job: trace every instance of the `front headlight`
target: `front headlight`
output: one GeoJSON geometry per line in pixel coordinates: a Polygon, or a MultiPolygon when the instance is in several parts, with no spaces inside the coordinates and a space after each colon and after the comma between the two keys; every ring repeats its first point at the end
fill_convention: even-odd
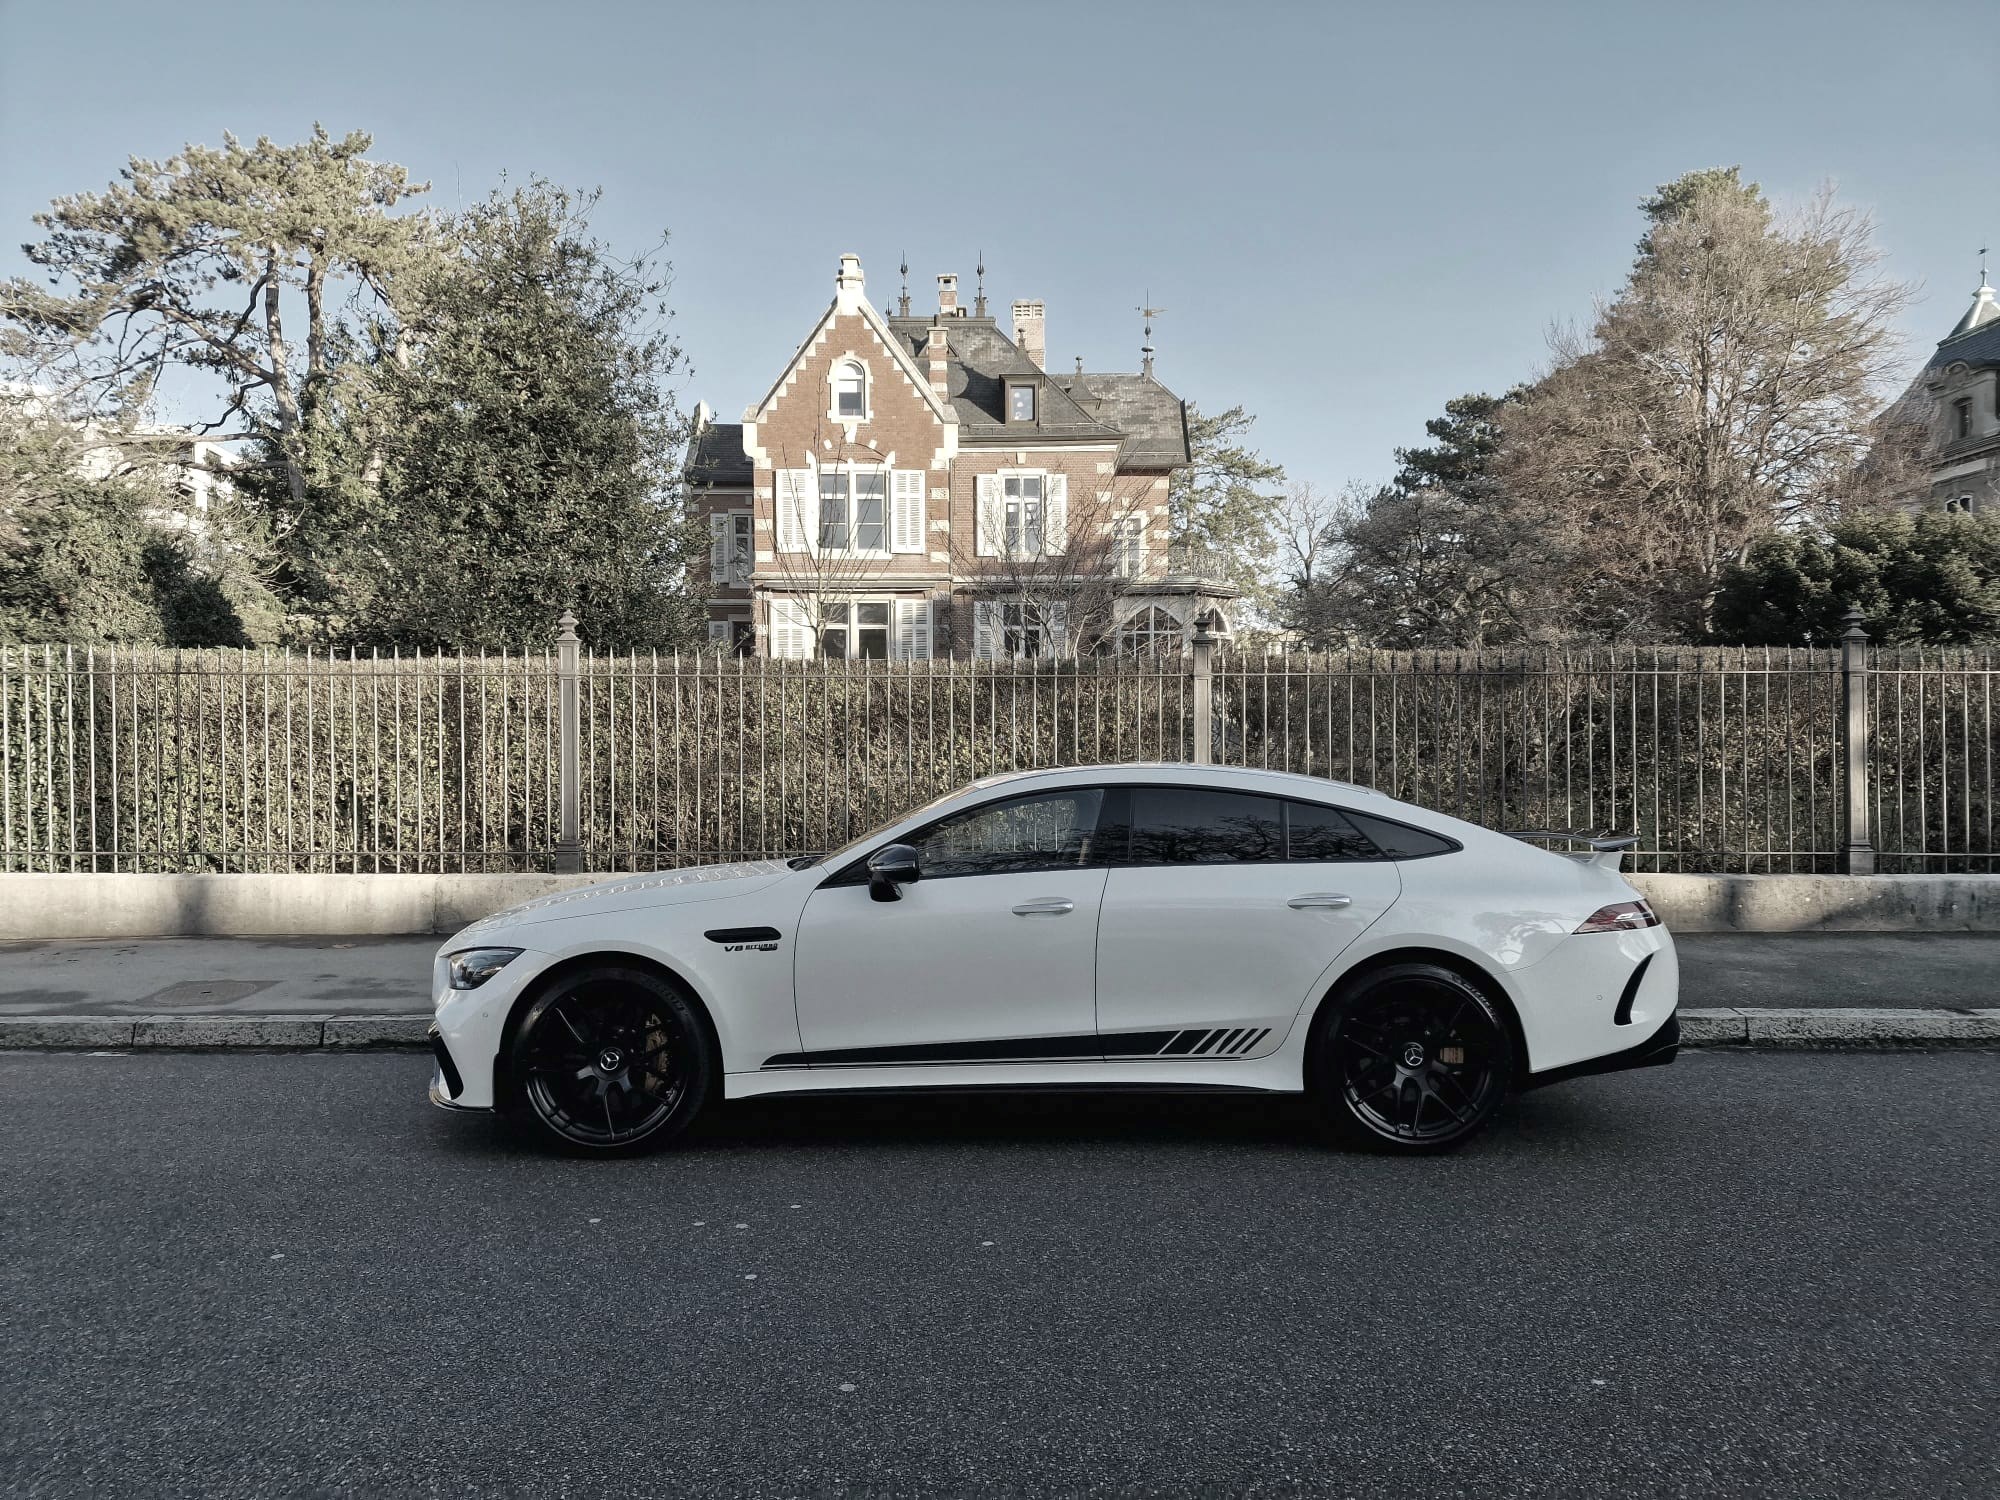
{"type": "Polygon", "coordinates": [[[479,987],[521,953],[520,949],[495,947],[465,950],[449,955],[449,986],[457,990],[469,990],[479,987]]]}

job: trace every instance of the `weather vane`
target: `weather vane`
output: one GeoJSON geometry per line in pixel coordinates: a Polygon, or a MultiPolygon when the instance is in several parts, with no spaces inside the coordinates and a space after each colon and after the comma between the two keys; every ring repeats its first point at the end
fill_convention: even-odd
{"type": "Polygon", "coordinates": [[[1141,312],[1144,320],[1144,342],[1142,346],[1142,370],[1146,375],[1151,375],[1154,350],[1151,344],[1152,319],[1164,313],[1167,309],[1150,305],[1150,289],[1145,294],[1145,304],[1135,309],[1141,312]]]}

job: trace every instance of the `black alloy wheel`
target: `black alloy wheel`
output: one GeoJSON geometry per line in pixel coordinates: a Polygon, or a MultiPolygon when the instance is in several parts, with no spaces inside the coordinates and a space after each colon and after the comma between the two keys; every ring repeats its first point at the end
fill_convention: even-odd
{"type": "Polygon", "coordinates": [[[1315,1092],[1322,1112],[1337,1136],[1351,1143],[1391,1152],[1420,1153],[1447,1150],[1462,1144],[1486,1124],[1511,1085],[1514,1069],[1514,1044],[1494,1001],[1462,975],[1440,966],[1411,963],[1375,971],[1329,1003],[1337,1007],[1318,1040],[1315,1092]]]}
{"type": "Polygon", "coordinates": [[[647,971],[606,965],[570,973],[534,999],[516,1031],[510,1054],[511,1113],[534,1124],[566,1149],[592,1154],[621,1153],[659,1145],[681,1132],[700,1110],[716,1072],[714,1048],[690,998],[671,982],[647,971]]]}

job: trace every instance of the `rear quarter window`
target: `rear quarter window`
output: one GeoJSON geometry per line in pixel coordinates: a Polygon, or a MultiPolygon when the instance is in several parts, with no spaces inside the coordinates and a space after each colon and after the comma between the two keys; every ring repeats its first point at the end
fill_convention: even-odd
{"type": "Polygon", "coordinates": [[[1346,816],[1380,850],[1383,857],[1394,860],[1407,860],[1431,857],[1459,851],[1463,847],[1456,841],[1445,836],[1349,809],[1346,816]]]}

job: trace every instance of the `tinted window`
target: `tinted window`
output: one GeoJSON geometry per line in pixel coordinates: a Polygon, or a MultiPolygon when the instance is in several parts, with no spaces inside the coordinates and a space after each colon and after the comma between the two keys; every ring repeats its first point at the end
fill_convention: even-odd
{"type": "Polygon", "coordinates": [[[1448,838],[1357,812],[1349,811],[1349,819],[1390,859],[1413,859],[1454,852],[1461,846],[1448,838]]]}
{"type": "Polygon", "coordinates": [[[1341,810],[1322,805],[1288,801],[1286,808],[1288,831],[1288,857],[1294,861],[1325,862],[1371,861],[1382,857],[1375,846],[1341,810]]]}
{"type": "Polygon", "coordinates": [[[919,850],[921,878],[1018,872],[1080,866],[1091,857],[1091,845],[1103,796],[1099,789],[1081,789],[985,805],[940,821],[913,840],[919,850]]]}
{"type": "Polygon", "coordinates": [[[1280,803],[1274,799],[1191,787],[1137,787],[1131,792],[1132,818],[1130,861],[1136,864],[1200,864],[1281,860],[1284,847],[1280,803]]]}

